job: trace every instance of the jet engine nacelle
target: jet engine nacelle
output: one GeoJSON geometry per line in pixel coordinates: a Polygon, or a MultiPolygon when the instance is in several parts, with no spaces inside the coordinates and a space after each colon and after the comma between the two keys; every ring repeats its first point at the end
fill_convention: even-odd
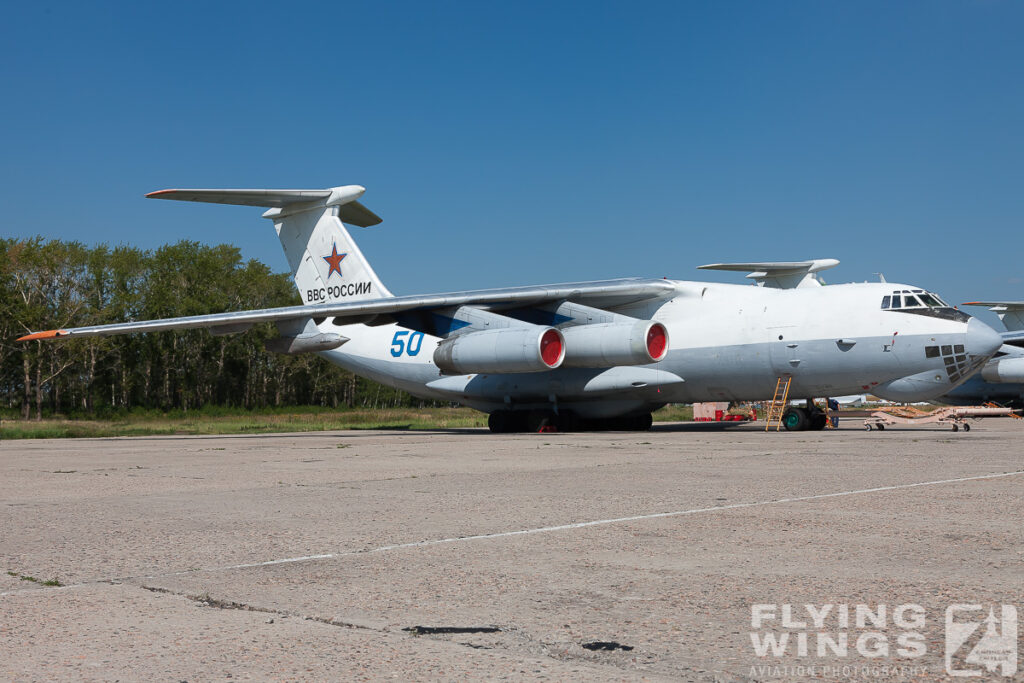
{"type": "Polygon", "coordinates": [[[561,332],[554,328],[537,326],[524,326],[472,332],[447,339],[439,344],[433,355],[434,362],[440,370],[448,374],[509,373],[525,373],[551,370],[560,366],[565,356],[565,342],[561,332]]]}
{"type": "Polygon", "coordinates": [[[990,362],[984,366],[981,372],[982,378],[988,382],[999,383],[1024,383],[1024,357],[1005,358],[1005,357],[990,362]]]}
{"type": "Polygon", "coordinates": [[[568,367],[606,367],[643,365],[662,360],[668,353],[668,331],[662,323],[646,320],[633,323],[625,322],[579,325],[562,330],[566,345],[564,365],[568,367]]]}

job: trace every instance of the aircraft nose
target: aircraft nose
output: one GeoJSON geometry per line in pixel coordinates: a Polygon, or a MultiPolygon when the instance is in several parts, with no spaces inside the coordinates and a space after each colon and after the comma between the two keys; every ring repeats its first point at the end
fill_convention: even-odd
{"type": "Polygon", "coordinates": [[[969,355],[983,357],[992,357],[1002,345],[1003,341],[999,333],[989,326],[976,318],[971,318],[968,322],[966,337],[966,350],[969,355]]]}

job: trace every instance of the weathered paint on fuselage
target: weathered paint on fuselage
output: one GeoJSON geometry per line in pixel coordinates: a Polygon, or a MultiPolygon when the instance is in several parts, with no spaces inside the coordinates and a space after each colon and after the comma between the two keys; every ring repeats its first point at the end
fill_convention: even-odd
{"type": "Polygon", "coordinates": [[[397,325],[321,325],[321,330],[337,332],[352,340],[340,348],[320,354],[347,369],[421,397],[457,401],[488,412],[504,408],[567,408],[592,418],[652,410],[668,402],[771,399],[779,376],[792,376],[791,399],[867,393],[902,401],[927,400],[949,392],[956,383],[949,380],[943,357],[926,357],[925,347],[964,345],[974,364],[983,363],[998,347],[996,332],[972,318],[972,340],[968,340],[968,322],[880,309],[882,297],[896,290],[916,288],[892,283],[867,283],[786,289],[674,280],[674,296],[615,309],[617,313],[661,322],[669,329],[670,351],[662,362],[644,366],[603,369],[563,368],[541,373],[446,377],[433,365],[432,354],[440,339],[420,334],[414,355],[405,343],[413,333],[397,325]]]}

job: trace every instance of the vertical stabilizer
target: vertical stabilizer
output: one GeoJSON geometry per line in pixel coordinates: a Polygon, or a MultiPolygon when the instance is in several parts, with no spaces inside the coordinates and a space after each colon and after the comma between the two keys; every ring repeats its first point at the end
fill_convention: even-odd
{"type": "Polygon", "coordinates": [[[306,210],[293,211],[274,209],[263,215],[272,219],[292,271],[296,286],[304,303],[308,304],[329,302],[366,300],[392,296],[372,269],[341,220],[338,207],[322,206],[306,210]]]}
{"type": "Polygon", "coordinates": [[[303,302],[307,304],[365,300],[393,296],[380,281],[345,227],[343,223],[366,227],[380,223],[381,219],[356,200],[366,191],[362,186],[350,185],[318,190],[214,189],[177,189],[163,190],[147,194],[149,198],[267,207],[272,207],[262,215],[272,220],[293,273],[293,277],[303,302]]]}

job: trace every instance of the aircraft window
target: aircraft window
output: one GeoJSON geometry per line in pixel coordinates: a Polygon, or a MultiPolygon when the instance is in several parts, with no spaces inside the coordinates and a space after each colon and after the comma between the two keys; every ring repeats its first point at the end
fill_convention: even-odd
{"type": "Polygon", "coordinates": [[[939,302],[941,306],[945,307],[949,307],[949,304],[942,299],[942,298],[935,294],[931,295],[939,302]]]}
{"type": "Polygon", "coordinates": [[[897,309],[901,308],[901,296],[893,296],[891,304],[891,309],[897,309]]]}
{"type": "Polygon", "coordinates": [[[940,354],[938,346],[929,346],[925,348],[926,358],[934,358],[939,356],[940,354]]]}
{"type": "Polygon", "coordinates": [[[966,355],[959,355],[955,357],[956,361],[960,363],[965,362],[966,362],[966,355]]]}
{"type": "Polygon", "coordinates": [[[961,344],[958,344],[954,346],[954,352],[957,354],[963,354],[965,351],[965,346],[961,344]]]}
{"type": "Polygon", "coordinates": [[[926,293],[919,295],[920,300],[927,306],[934,307],[938,307],[942,305],[933,295],[926,293]]]}
{"type": "Polygon", "coordinates": [[[955,362],[952,356],[948,356],[944,357],[944,362],[947,366],[951,366],[955,365],[955,362]]]}
{"type": "Polygon", "coordinates": [[[951,345],[944,345],[941,349],[944,356],[950,355],[953,353],[951,345]]]}
{"type": "Polygon", "coordinates": [[[881,308],[883,309],[887,309],[891,306],[890,305],[891,296],[884,296],[882,301],[881,308]]]}
{"type": "Polygon", "coordinates": [[[904,308],[920,307],[922,304],[912,295],[906,295],[904,298],[904,308]]]}

